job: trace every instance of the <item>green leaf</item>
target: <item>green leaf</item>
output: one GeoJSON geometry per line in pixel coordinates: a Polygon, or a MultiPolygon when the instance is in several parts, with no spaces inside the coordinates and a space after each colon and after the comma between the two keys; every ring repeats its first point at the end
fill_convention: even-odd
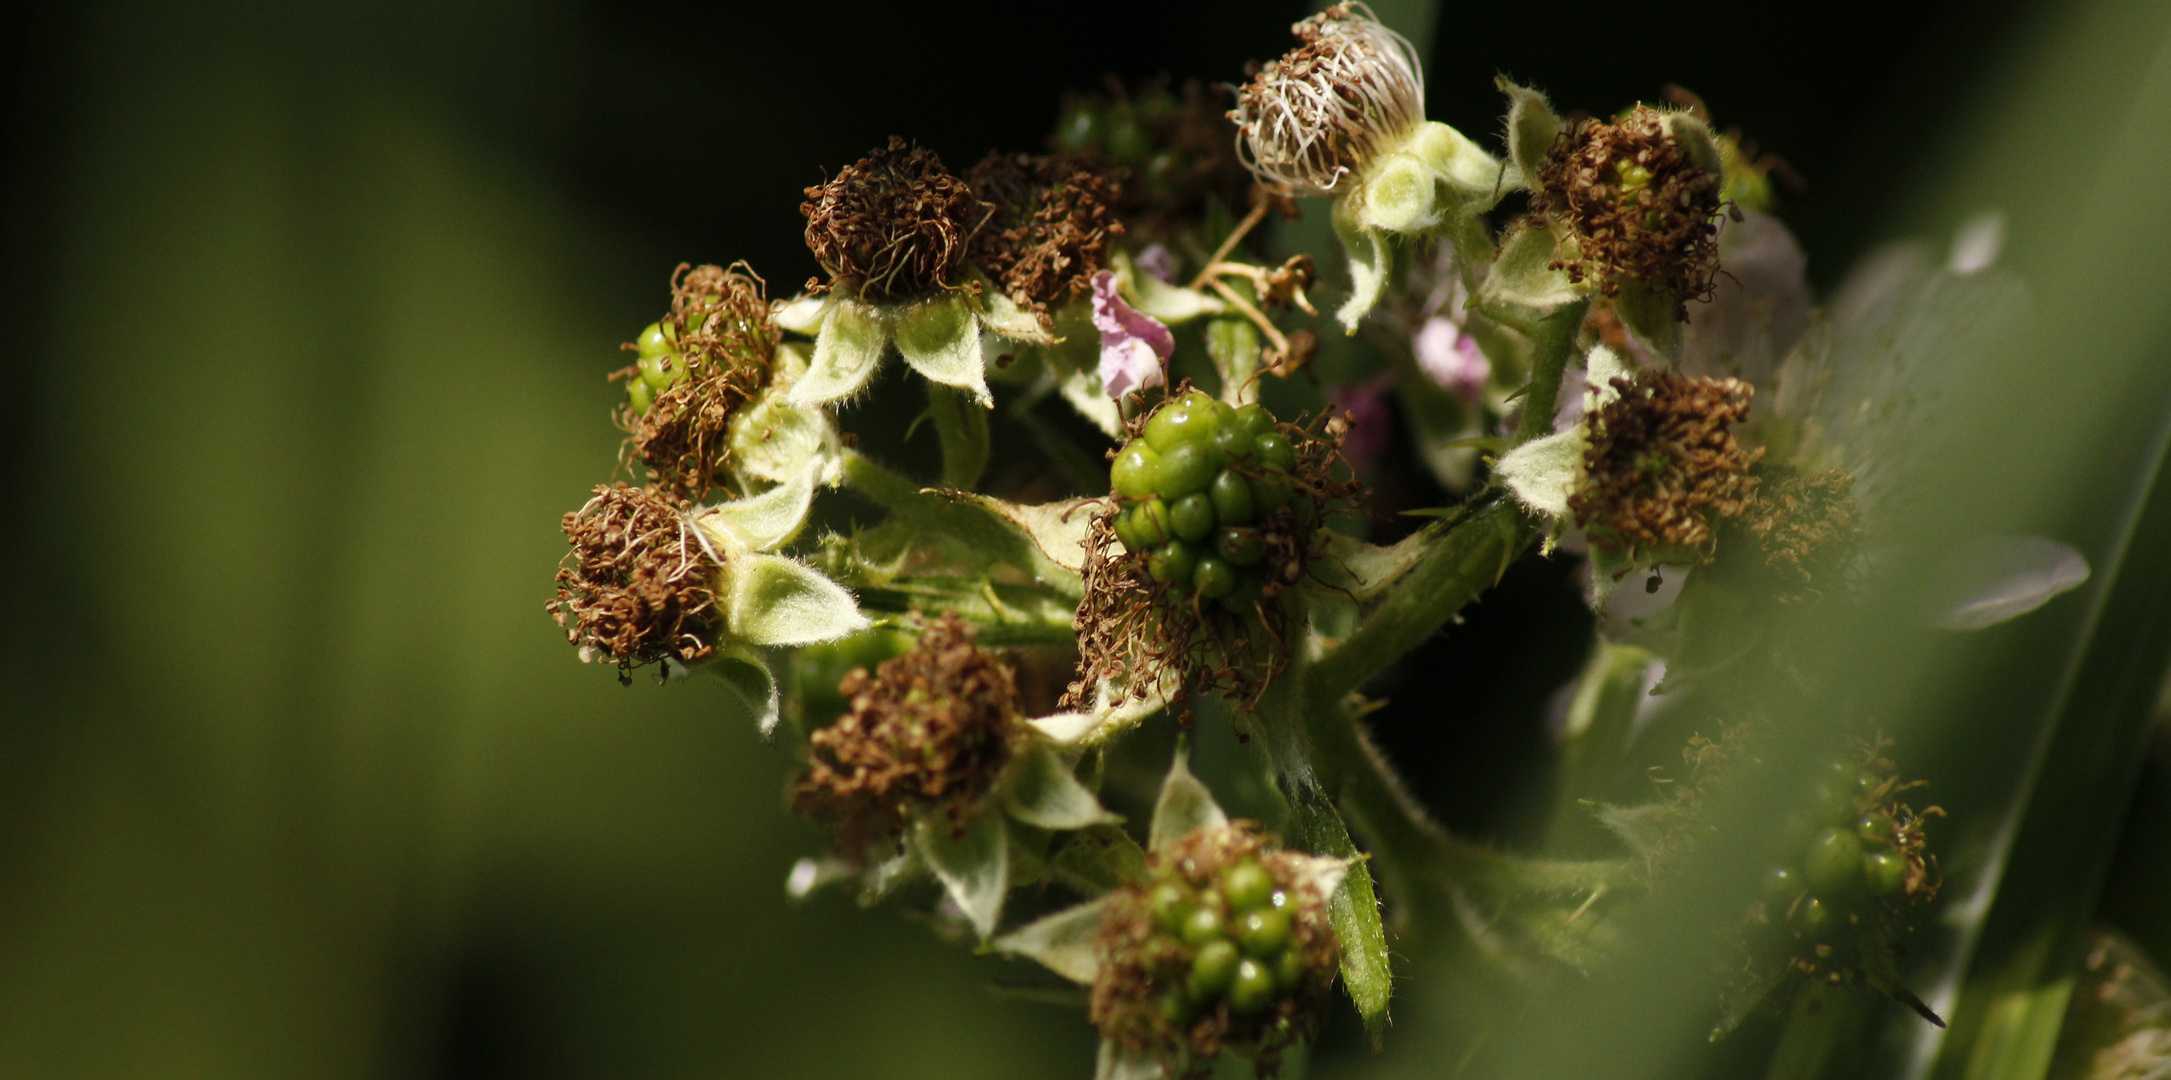
{"type": "Polygon", "coordinates": [[[1392,989],[1392,974],[1387,942],[1372,878],[1337,811],[1316,787],[1301,790],[1291,804],[1291,828],[1302,847],[1345,865],[1348,871],[1330,897],[1328,915],[1340,948],[1340,963],[1342,979],[1376,1046],[1383,1039],[1392,989]]]}
{"type": "Polygon", "coordinates": [[[1002,800],[1011,817],[1042,828],[1071,830],[1122,821],[1121,817],[1105,810],[1049,745],[1035,741],[1010,764],[1002,782],[1002,800]]]}
{"type": "Polygon", "coordinates": [[[782,556],[749,553],[732,558],[724,566],[729,585],[726,600],[728,633],[755,645],[796,645],[831,640],[865,628],[869,625],[849,592],[815,570],[782,556]]]}
{"type": "Polygon", "coordinates": [[[759,730],[764,737],[772,735],[780,719],[781,696],[778,681],[764,659],[752,650],[741,648],[731,648],[722,651],[706,666],[749,705],[756,719],[759,730]]]}
{"type": "Polygon", "coordinates": [[[996,807],[984,806],[963,821],[961,831],[953,836],[953,825],[943,815],[928,815],[915,822],[912,834],[916,849],[980,937],[987,938],[997,924],[1008,885],[1007,829],[1005,815],[996,807]]]}
{"type": "Polygon", "coordinates": [[[1090,985],[1096,979],[1099,969],[1096,941],[1101,917],[1108,900],[1101,898],[1053,913],[992,941],[993,948],[1004,953],[1034,959],[1056,973],[1081,984],[1090,985]]]}
{"type": "Polygon", "coordinates": [[[979,323],[963,294],[948,294],[913,304],[896,315],[895,342],[906,363],[932,382],[968,391],[983,408],[992,405],[979,338],[979,323]]]}
{"type": "Polygon", "coordinates": [[[1158,850],[1198,829],[1227,827],[1229,819],[1207,788],[1187,769],[1188,748],[1179,744],[1156,804],[1149,834],[1149,849],[1158,850]]]}
{"type": "Polygon", "coordinates": [[[878,309],[851,297],[836,298],[817,334],[814,355],[807,372],[792,384],[788,400],[799,407],[818,406],[851,397],[869,383],[889,342],[889,331],[878,309]]]}

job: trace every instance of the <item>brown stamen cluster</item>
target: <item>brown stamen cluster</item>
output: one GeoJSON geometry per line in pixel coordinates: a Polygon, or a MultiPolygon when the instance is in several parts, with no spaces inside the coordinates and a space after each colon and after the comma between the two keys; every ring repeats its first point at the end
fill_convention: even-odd
{"type": "Polygon", "coordinates": [[[1623,282],[1636,282],[1675,298],[1677,320],[1686,321],[1686,300],[1709,298],[1717,269],[1717,225],[1722,177],[1695,160],[1687,148],[1666,130],[1663,113],[1640,105],[1613,123],[1588,119],[1572,122],[1553,145],[1529,202],[1533,212],[1565,222],[1576,235],[1578,255],[1553,262],[1577,283],[1595,275],[1605,296],[1616,296],[1623,282]]]}
{"type": "Polygon", "coordinates": [[[992,211],[975,199],[967,183],[946,171],[936,153],[892,136],[885,148],[875,150],[824,184],[807,188],[800,210],[807,219],[806,244],[835,283],[847,284],[865,298],[877,301],[910,299],[957,287],[967,263],[968,244],[992,211]]]}
{"type": "Polygon", "coordinates": [[[1695,378],[1664,370],[1647,369],[1612,380],[1620,396],[1600,407],[1590,420],[1590,442],[1584,453],[1586,484],[1569,499],[1569,509],[1595,545],[1638,557],[1657,550],[1693,554],[1707,563],[1715,550],[1714,520],[1740,515],[1751,506],[1759,482],[1750,472],[1764,451],[1743,449],[1729,428],[1746,417],[1753,388],[1739,380],[1695,378]]]}
{"type": "Polygon", "coordinates": [[[571,548],[557,575],[556,599],[545,605],[586,661],[602,656],[619,666],[621,682],[629,682],[632,669],[670,659],[688,662],[708,657],[714,649],[707,639],[717,619],[716,566],[696,538],[684,502],[663,491],[616,483],[597,487],[588,503],[562,520],[571,548]]]}
{"type": "MultiPolygon", "coordinates": [[[[1260,603],[1250,612],[1238,613],[1197,597],[1186,583],[1162,582],[1149,573],[1147,553],[1122,549],[1113,525],[1124,504],[1114,497],[1096,513],[1089,529],[1082,578],[1084,594],[1073,623],[1078,645],[1078,674],[1060,702],[1066,708],[1091,706],[1100,679],[1121,681],[1131,695],[1143,698],[1172,674],[1178,679],[1178,701],[1193,691],[1217,692],[1248,707],[1289,664],[1286,618],[1276,597],[1305,580],[1311,563],[1325,548],[1320,519],[1331,509],[1355,507],[1365,495],[1341,460],[1341,446],[1349,431],[1347,418],[1337,415],[1316,420],[1309,428],[1287,423],[1276,425],[1297,452],[1297,462],[1288,475],[1296,500],[1261,517],[1257,525],[1265,554],[1260,565],[1267,571],[1260,603]]],[[[1129,421],[1129,436],[1141,435],[1148,413],[1129,421]]],[[[1190,390],[1187,381],[1168,397],[1174,401],[1190,390]]]]}
{"type": "MultiPolygon", "coordinates": [[[[712,488],[728,484],[729,424],[735,412],[759,394],[768,381],[777,337],[763,281],[742,262],[729,267],[679,265],[672,277],[672,310],[664,321],[667,336],[677,344],[671,362],[685,367],[683,378],[657,396],[646,412],[634,414],[630,405],[621,406],[615,420],[628,434],[626,453],[642,462],[652,481],[686,498],[698,498],[712,488]]],[[[630,366],[613,377],[640,378],[638,366],[630,366]]]]}
{"type": "Polygon", "coordinates": [[[1758,562],[1772,578],[1779,600],[1790,603],[1814,600],[1824,589],[1844,582],[1847,566],[1862,536],[1862,523],[1852,496],[1853,476],[1839,469],[1803,474],[1781,466],[1764,470],[1755,500],[1739,523],[1741,533],[1757,553],[1758,562]]]}
{"type": "Polygon", "coordinates": [[[840,852],[848,858],[867,857],[877,844],[898,837],[916,814],[941,813],[957,828],[988,791],[1011,756],[1019,730],[1017,694],[1012,667],[974,644],[975,630],[959,616],[948,614],[927,621],[914,648],[882,663],[873,674],[856,667],[838,686],[851,705],[842,718],[809,736],[811,766],[793,786],[794,808],[836,826],[840,852]]]}
{"type": "Polygon", "coordinates": [[[1096,944],[1100,962],[1090,1001],[1090,1018],[1102,1035],[1126,1051],[1155,1053],[1170,1076],[1198,1079],[1210,1074],[1215,1057],[1226,1049],[1253,1060],[1257,1076],[1275,1076],[1284,1050],[1313,1036],[1329,1003],[1336,965],[1336,939],[1327,918],[1326,899],[1300,872],[1295,858],[1241,823],[1229,827],[1200,829],[1147,857],[1149,876],[1114,893],[1103,911],[1096,944]],[[1267,872],[1288,916],[1288,950],[1296,976],[1269,1007],[1249,1014],[1236,1011],[1226,1000],[1188,998],[1198,948],[1171,927],[1162,892],[1188,898],[1190,905],[1217,906],[1227,920],[1226,871],[1249,860],[1267,872]]]}
{"type": "Polygon", "coordinates": [[[1063,155],[991,154],[972,169],[968,181],[974,196],[995,208],[993,219],[971,238],[970,258],[1017,302],[1045,316],[1048,309],[1090,291],[1090,278],[1105,265],[1114,238],[1125,230],[1113,213],[1123,190],[1117,174],[1100,167],[1093,158],[1063,155]]]}
{"type": "Polygon", "coordinates": [[[1330,194],[1383,150],[1397,144],[1424,121],[1422,74],[1415,51],[1407,41],[1378,23],[1361,4],[1340,3],[1294,25],[1291,32],[1304,44],[1261,68],[1239,94],[1239,107],[1228,115],[1238,125],[1251,156],[1249,167],[1260,177],[1304,195],[1330,194]]]}

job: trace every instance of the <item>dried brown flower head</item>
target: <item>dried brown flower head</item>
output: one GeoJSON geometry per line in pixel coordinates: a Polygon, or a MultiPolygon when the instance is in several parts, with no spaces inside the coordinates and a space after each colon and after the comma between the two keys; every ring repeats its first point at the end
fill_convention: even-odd
{"type": "Polygon", "coordinates": [[[1665,114],[1641,105],[1613,122],[1585,119],[1571,123],[1554,142],[1529,202],[1533,212],[1565,222],[1575,233],[1578,255],[1552,264],[1578,282],[1596,276],[1605,296],[1617,295],[1624,280],[1637,282],[1675,298],[1677,320],[1686,321],[1686,300],[1709,297],[1717,269],[1717,224],[1722,176],[1699,161],[1667,128],[1665,114]]]}
{"type": "Polygon", "coordinates": [[[709,656],[714,649],[708,638],[717,618],[716,566],[697,539],[684,502],[663,491],[617,483],[597,487],[588,503],[562,520],[571,548],[557,575],[556,599],[545,605],[587,661],[600,656],[616,664],[625,683],[632,669],[669,658],[689,662],[709,656]]]}
{"type": "Polygon", "coordinates": [[[1291,27],[1303,45],[1267,64],[1240,91],[1238,108],[1228,115],[1237,123],[1250,154],[1249,168],[1262,179],[1287,186],[1300,195],[1330,194],[1383,150],[1396,146],[1424,121],[1422,69],[1411,43],[1378,23],[1362,3],[1337,3],[1291,27]]]}
{"type": "Polygon", "coordinates": [[[874,673],[855,667],[838,686],[851,705],[841,719],[809,736],[811,764],[792,789],[796,809],[836,826],[841,854],[858,859],[882,842],[900,835],[915,813],[943,813],[957,826],[989,790],[1012,754],[1020,728],[1013,669],[995,655],[974,645],[975,629],[958,616],[946,614],[927,621],[916,644],[904,654],[882,662],[874,673]]]}
{"type": "Polygon", "coordinates": [[[969,249],[972,260],[1019,304],[1042,313],[1090,290],[1089,278],[1106,264],[1113,237],[1124,232],[1112,209],[1120,200],[1122,186],[1117,175],[1090,157],[1063,155],[991,154],[974,167],[968,178],[974,196],[996,208],[990,222],[973,236],[969,249]]]}
{"type": "Polygon", "coordinates": [[[885,148],[875,150],[824,184],[807,188],[800,210],[807,220],[806,244],[835,283],[847,284],[865,298],[877,301],[908,299],[958,287],[967,262],[967,245],[992,212],[975,198],[965,182],[946,171],[936,153],[892,136],[885,148]]]}
{"type": "Polygon", "coordinates": [[[1252,1059],[1258,1076],[1273,1076],[1287,1047],[1312,1037],[1329,1003],[1336,962],[1336,941],[1325,910],[1327,899],[1300,870],[1297,859],[1243,825],[1200,829],[1148,857],[1149,877],[1115,892],[1103,911],[1098,933],[1099,973],[1091,991],[1090,1018],[1103,1036],[1126,1051],[1155,1054],[1171,1076],[1204,1077],[1224,1049],[1252,1059]],[[1272,980],[1265,986],[1227,985],[1227,972],[1214,972],[1217,958],[1234,967],[1240,954],[1272,980]],[[1267,910],[1272,940],[1243,939],[1246,914],[1267,910]],[[1201,957],[1208,948],[1222,950],[1223,958],[1201,957]],[[1204,928],[1201,923],[1219,924],[1223,938],[1204,928]],[[1231,948],[1239,939],[1250,949],[1231,948]]]}
{"type": "MultiPolygon", "coordinates": [[[[622,405],[616,420],[627,433],[626,452],[643,463],[653,483],[691,499],[729,482],[729,424],[734,413],[760,393],[768,381],[777,337],[763,281],[742,262],[727,268],[682,264],[673,272],[672,309],[664,321],[666,336],[677,344],[672,363],[684,366],[684,375],[640,414],[622,405]]],[[[640,378],[635,365],[617,374],[619,378],[640,378]]]]}
{"type": "Polygon", "coordinates": [[[1825,590],[1841,585],[1862,533],[1862,524],[1852,494],[1853,476],[1839,469],[1803,474],[1783,466],[1763,469],[1755,499],[1739,522],[1741,533],[1752,547],[1783,603],[1813,600],[1825,590]]]}
{"type": "Polygon", "coordinates": [[[1753,388],[1740,380],[1695,378],[1664,370],[1647,369],[1612,380],[1620,395],[1600,407],[1590,419],[1590,442],[1584,453],[1586,484],[1569,498],[1569,510],[1596,546],[1638,557],[1656,550],[1693,553],[1707,563],[1715,551],[1715,520],[1740,515],[1751,505],[1759,482],[1750,472],[1764,451],[1743,449],[1729,428],[1746,417],[1753,388]]]}

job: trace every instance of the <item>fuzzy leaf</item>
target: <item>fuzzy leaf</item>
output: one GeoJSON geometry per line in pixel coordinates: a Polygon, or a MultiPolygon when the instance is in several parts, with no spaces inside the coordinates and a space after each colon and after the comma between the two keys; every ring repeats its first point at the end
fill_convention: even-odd
{"type": "Polygon", "coordinates": [[[1479,302],[1482,307],[1496,307],[1504,304],[1546,312],[1580,299],[1587,290],[1571,281],[1565,271],[1550,269],[1549,265],[1555,258],[1557,239],[1553,231],[1542,224],[1523,223],[1513,227],[1501,244],[1500,252],[1479,291],[1479,302]]]}
{"type": "Polygon", "coordinates": [[[1393,252],[1386,236],[1380,230],[1363,228],[1348,205],[1351,200],[1339,200],[1332,215],[1334,228],[1348,258],[1352,287],[1351,295],[1336,312],[1336,317],[1347,333],[1354,334],[1358,324],[1377,304],[1385,289],[1393,267],[1393,252]]]}
{"type": "Polygon", "coordinates": [[[869,625],[849,591],[815,570],[782,556],[749,553],[728,560],[727,629],[736,638],[758,645],[798,645],[831,640],[865,628],[869,625]]]}
{"type": "Polygon", "coordinates": [[[955,501],[979,505],[1021,532],[1048,560],[1069,571],[1082,572],[1085,559],[1085,543],[1092,519],[1091,504],[1100,500],[1079,499],[1043,504],[1018,504],[968,492],[943,491],[938,493],[955,501]]]}
{"type": "Polygon", "coordinates": [[[1556,520],[1567,518],[1569,499],[1582,480],[1585,434],[1580,427],[1529,441],[1518,446],[1500,458],[1494,472],[1523,505],[1535,512],[1556,520]]]}
{"type": "Polygon", "coordinates": [[[725,564],[742,552],[766,550],[780,546],[796,535],[806,520],[814,492],[819,464],[808,462],[797,477],[760,494],[716,505],[696,512],[695,520],[712,552],[725,564]]]}
{"type": "Polygon", "coordinates": [[[1507,121],[1507,139],[1511,162],[1515,168],[1514,182],[1523,187],[1534,185],[1545,160],[1563,128],[1563,123],[1543,94],[1512,82],[1503,76],[1496,79],[1496,86],[1509,97],[1510,105],[1507,121]]]}
{"type": "Polygon", "coordinates": [[[764,737],[772,735],[779,721],[781,701],[779,682],[762,657],[749,649],[733,648],[721,652],[707,666],[750,706],[756,719],[759,730],[764,737]]]}
{"type": "Polygon", "coordinates": [[[991,934],[999,919],[1008,884],[1007,828],[1003,812],[987,805],[962,822],[962,835],[954,835],[948,818],[932,814],[914,823],[914,846],[982,939],[991,934]]]}
{"type": "Polygon", "coordinates": [[[835,300],[816,337],[814,355],[806,372],[793,383],[788,401],[802,407],[825,405],[857,394],[871,379],[888,345],[889,331],[880,313],[868,304],[848,297],[835,300]]]}
{"type": "Polygon", "coordinates": [[[1149,834],[1149,849],[1158,850],[1198,829],[1227,827],[1229,819],[1205,785],[1189,771],[1187,761],[1188,749],[1179,745],[1156,803],[1149,834]]]}
{"type": "Polygon", "coordinates": [[[1091,985],[1097,977],[1099,968],[1095,944],[1099,923],[1108,899],[1101,898],[1053,913],[992,941],[993,948],[1004,953],[1034,959],[1058,974],[1084,985],[1091,985]]]}
{"type": "Polygon", "coordinates": [[[1093,825],[1120,822],[1122,818],[1105,810],[1049,745],[1036,742],[1012,762],[1004,778],[1002,796],[1005,807],[1011,816],[1025,823],[1048,829],[1075,830],[1093,825]]]}
{"type": "Polygon", "coordinates": [[[992,405],[979,338],[979,324],[964,295],[947,295],[914,304],[895,317],[895,342],[906,363],[932,382],[969,391],[983,408],[992,405]]]}
{"type": "Polygon", "coordinates": [[[1948,562],[1947,571],[1934,587],[1938,598],[1931,621],[1939,629],[1977,630],[2001,623],[2031,612],[2051,599],[2084,583],[2091,576],[2088,561],[2075,547],[2056,541],[2035,536],[1986,536],[1956,546],[1948,562]]]}

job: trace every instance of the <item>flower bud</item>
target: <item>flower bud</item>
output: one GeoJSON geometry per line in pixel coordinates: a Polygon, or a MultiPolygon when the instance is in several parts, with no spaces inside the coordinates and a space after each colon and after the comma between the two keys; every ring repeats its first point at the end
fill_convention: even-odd
{"type": "Polygon", "coordinates": [[[1238,108],[1229,115],[1238,123],[1253,171],[1263,178],[1287,185],[1300,195],[1331,194],[1385,150],[1401,145],[1424,120],[1422,72],[1414,49],[1407,40],[1380,24],[1361,3],[1339,3],[1291,27],[1303,45],[1264,66],[1240,92],[1238,108]]]}

